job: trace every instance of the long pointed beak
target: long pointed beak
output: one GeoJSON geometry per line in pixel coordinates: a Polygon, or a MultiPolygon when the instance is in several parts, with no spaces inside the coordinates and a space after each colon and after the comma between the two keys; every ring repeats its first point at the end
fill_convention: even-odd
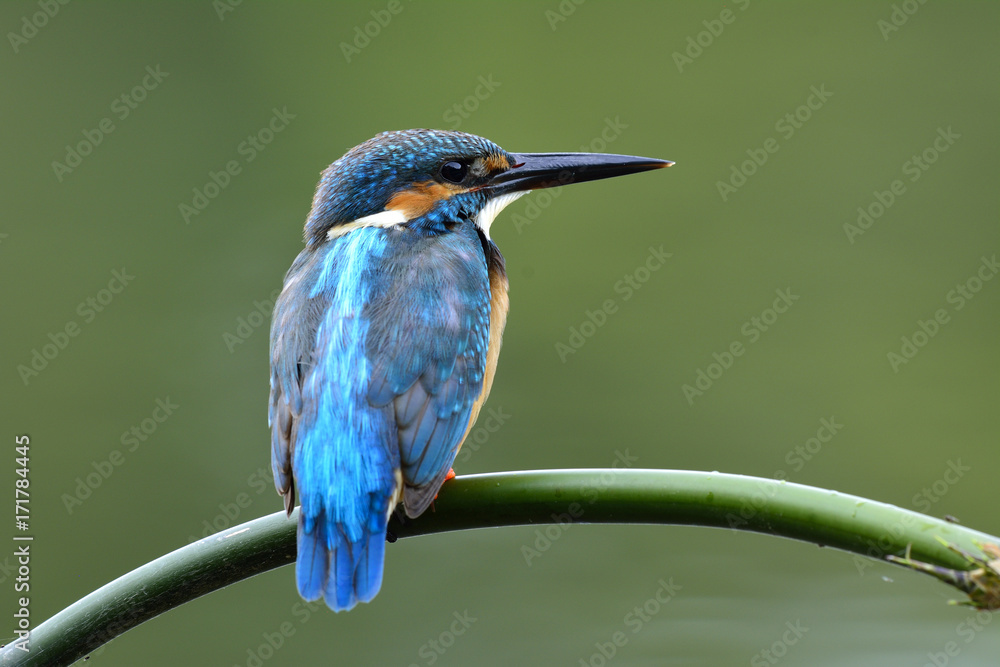
{"type": "Polygon", "coordinates": [[[523,153],[513,155],[515,162],[510,169],[497,175],[490,183],[489,188],[499,194],[546,188],[619,176],[672,166],[675,162],[651,158],[611,154],[589,153],[523,153]]]}

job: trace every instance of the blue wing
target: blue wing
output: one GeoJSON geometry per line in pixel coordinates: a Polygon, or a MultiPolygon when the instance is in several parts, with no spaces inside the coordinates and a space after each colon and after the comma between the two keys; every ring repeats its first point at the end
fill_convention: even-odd
{"type": "Polygon", "coordinates": [[[398,445],[404,485],[404,502],[408,516],[418,517],[432,501],[452,464],[470,422],[476,400],[482,393],[490,331],[490,289],[485,257],[479,240],[456,233],[443,236],[421,238],[401,253],[395,269],[383,275],[372,312],[368,349],[372,367],[367,400],[375,407],[392,407],[398,431],[398,445]]]}
{"type": "Polygon", "coordinates": [[[396,501],[402,493],[408,515],[417,516],[428,506],[446,476],[471,419],[474,404],[482,392],[489,336],[489,283],[484,255],[478,239],[455,233],[428,237],[409,230],[363,228],[301,255],[290,270],[272,323],[272,363],[270,416],[275,484],[291,509],[296,489],[301,499],[297,577],[300,594],[310,600],[323,596],[333,609],[348,609],[375,596],[381,584],[386,523],[396,501]]]}

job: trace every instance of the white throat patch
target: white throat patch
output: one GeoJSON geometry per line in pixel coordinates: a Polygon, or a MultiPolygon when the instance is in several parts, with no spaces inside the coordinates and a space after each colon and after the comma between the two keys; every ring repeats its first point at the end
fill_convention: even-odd
{"type": "Polygon", "coordinates": [[[529,192],[527,191],[518,191],[504,194],[489,200],[477,216],[475,220],[476,225],[480,228],[488,239],[490,239],[490,227],[493,221],[500,212],[507,206],[529,192]]]}

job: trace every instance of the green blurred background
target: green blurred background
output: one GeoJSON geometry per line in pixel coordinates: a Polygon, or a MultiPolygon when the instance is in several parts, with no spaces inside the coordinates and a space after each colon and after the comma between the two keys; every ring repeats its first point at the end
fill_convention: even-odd
{"type": "MultiPolygon", "coordinates": [[[[207,532],[280,510],[269,477],[267,304],[301,245],[301,229],[319,172],[345,150],[383,130],[428,127],[471,131],[515,151],[601,150],[677,160],[671,170],[534,194],[511,205],[492,228],[509,266],[512,305],[499,372],[488,407],[504,414],[501,428],[473,433],[479,448],[459,455],[458,472],[609,466],[626,453],[637,467],[715,470],[786,478],[944,515],[996,535],[1000,285],[993,259],[998,250],[998,3],[571,3],[226,3],[68,3],[49,18],[35,1],[0,6],[3,185],[0,260],[4,312],[3,437],[31,435],[32,616],[37,623],[106,582],[207,532]],[[557,348],[609,298],[616,309],[574,353],[560,358],[557,348]],[[673,255],[628,297],[614,286],[645,263],[653,247],[673,255]],[[231,160],[240,170],[207,201],[193,200],[231,160]],[[54,338],[65,344],[37,375],[23,372],[54,338]],[[745,350],[726,370],[709,366],[738,340],[745,350]],[[701,370],[718,376],[701,396],[684,396],[701,370]],[[923,346],[895,369],[888,353],[903,354],[903,336],[923,346]],[[843,426],[827,443],[813,441],[825,418],[843,426]],[[773,319],[777,289],[799,298],[773,319]],[[945,311],[933,338],[918,333],[938,310],[945,311]],[[877,213],[882,215],[852,232],[861,208],[877,213]],[[180,204],[208,204],[185,220],[180,204]],[[175,405],[161,424],[157,400],[175,405]],[[78,164],[66,151],[84,142],[78,164]]],[[[388,549],[385,582],[378,599],[347,614],[302,612],[290,567],[268,573],[177,609],[113,641],[98,657],[107,665],[415,665],[603,664],[597,646],[623,630],[628,638],[608,665],[922,665],[955,644],[948,665],[996,664],[1000,625],[970,627],[970,612],[945,605],[954,592],[928,578],[875,562],[861,572],[850,555],[765,536],[693,528],[572,526],[528,565],[520,549],[538,539],[532,526],[403,540],[388,549]],[[655,595],[662,579],[682,588],[635,632],[626,615],[655,595]],[[448,636],[456,613],[476,619],[460,636],[448,636]]],[[[13,613],[12,547],[2,548],[0,619],[13,613]]],[[[3,489],[14,482],[13,444],[8,444],[3,489]]]]}

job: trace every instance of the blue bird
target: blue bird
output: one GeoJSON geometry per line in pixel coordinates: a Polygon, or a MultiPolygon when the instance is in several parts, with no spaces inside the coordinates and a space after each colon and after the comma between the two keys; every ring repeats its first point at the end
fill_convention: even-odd
{"type": "Polygon", "coordinates": [[[670,166],[672,162],[631,156],[579,153],[513,154],[483,138],[460,132],[421,129],[383,133],[347,152],[322,173],[305,226],[305,245],[286,275],[272,319],[269,419],[275,484],[290,516],[298,493],[301,504],[297,536],[296,580],[301,597],[310,601],[322,598],[336,612],[373,599],[381,587],[388,518],[401,501],[408,517],[418,517],[432,503],[491,389],[508,310],[508,285],[504,259],[489,235],[492,221],[503,208],[530,190],[610,177],[670,166]]]}

